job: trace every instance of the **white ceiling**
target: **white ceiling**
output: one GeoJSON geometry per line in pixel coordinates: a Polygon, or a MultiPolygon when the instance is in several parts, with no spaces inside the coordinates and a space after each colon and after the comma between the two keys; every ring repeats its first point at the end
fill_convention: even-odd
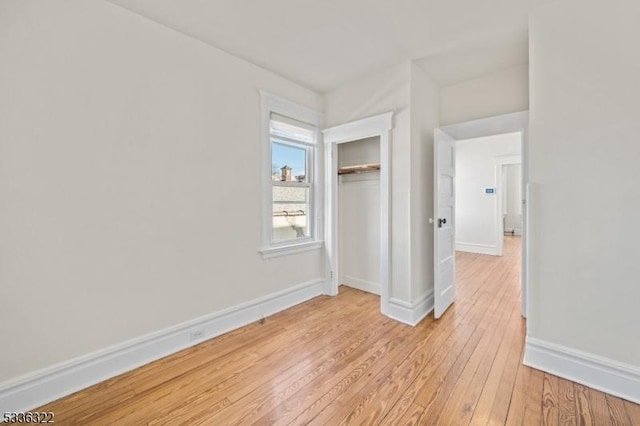
{"type": "Polygon", "coordinates": [[[322,93],[378,69],[413,59],[441,85],[449,85],[527,62],[527,11],[553,0],[110,0],[114,3],[277,73],[304,86],[322,93]]]}

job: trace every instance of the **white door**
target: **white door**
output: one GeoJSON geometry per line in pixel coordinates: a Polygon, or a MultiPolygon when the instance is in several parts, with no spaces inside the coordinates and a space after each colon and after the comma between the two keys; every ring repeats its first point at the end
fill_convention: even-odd
{"type": "Polygon", "coordinates": [[[435,227],[434,250],[434,271],[435,275],[434,304],[434,312],[435,318],[439,318],[454,301],[455,297],[455,182],[455,140],[440,129],[436,129],[434,134],[435,146],[435,192],[434,215],[433,223],[435,227]]]}

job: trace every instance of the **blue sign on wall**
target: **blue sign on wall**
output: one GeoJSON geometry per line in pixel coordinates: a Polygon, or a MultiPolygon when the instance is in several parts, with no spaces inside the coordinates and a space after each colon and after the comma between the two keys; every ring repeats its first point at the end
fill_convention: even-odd
{"type": "Polygon", "coordinates": [[[486,194],[494,194],[495,192],[495,188],[486,188],[485,191],[486,194]]]}

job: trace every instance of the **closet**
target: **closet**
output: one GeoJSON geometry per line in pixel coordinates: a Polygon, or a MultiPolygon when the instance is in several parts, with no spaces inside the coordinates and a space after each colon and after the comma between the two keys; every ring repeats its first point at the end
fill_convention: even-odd
{"type": "Polygon", "coordinates": [[[340,266],[339,284],[380,295],[380,137],[373,137],[339,144],[337,161],[338,167],[338,251],[340,266]]]}

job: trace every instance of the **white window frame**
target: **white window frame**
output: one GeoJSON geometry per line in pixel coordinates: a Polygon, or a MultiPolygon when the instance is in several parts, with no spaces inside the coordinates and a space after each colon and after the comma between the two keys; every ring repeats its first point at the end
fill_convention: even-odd
{"type": "Polygon", "coordinates": [[[322,120],[322,114],[314,110],[302,106],[264,91],[260,91],[261,101],[261,147],[263,164],[262,171],[262,247],[258,250],[264,258],[268,258],[319,249],[323,247],[321,223],[322,204],[321,169],[319,162],[322,156],[317,154],[321,143],[320,127],[322,120]],[[310,187],[309,204],[309,237],[283,242],[273,242],[272,177],[272,145],[270,129],[270,122],[272,113],[290,118],[310,125],[315,127],[314,138],[314,143],[309,145],[312,151],[308,167],[310,187]]]}

